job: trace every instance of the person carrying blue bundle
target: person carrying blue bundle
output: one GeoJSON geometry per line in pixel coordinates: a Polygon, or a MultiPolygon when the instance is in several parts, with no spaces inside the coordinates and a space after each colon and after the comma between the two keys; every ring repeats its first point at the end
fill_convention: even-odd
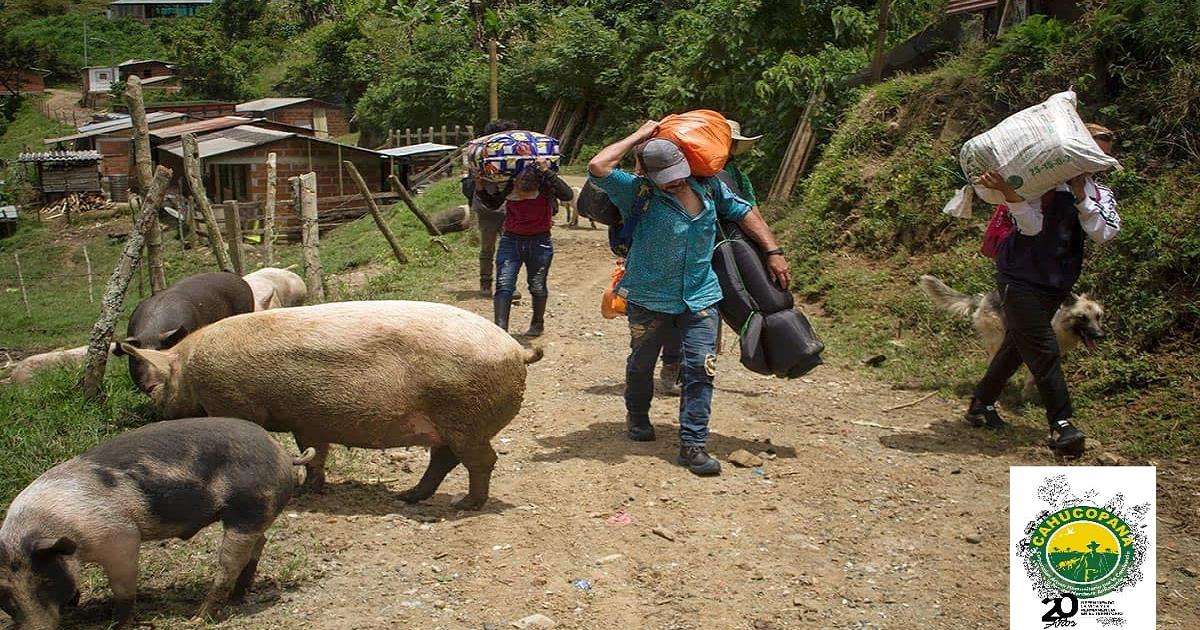
{"type": "Polygon", "coordinates": [[[676,333],[681,339],[682,388],[680,408],[680,448],[678,463],[698,475],[719,475],[721,463],[706,452],[716,360],[716,340],[720,319],[716,306],[723,296],[712,266],[712,249],[719,219],[736,222],[746,234],[767,252],[769,274],[782,289],[790,284],[790,271],[771,231],[759,213],[715,178],[695,178],[681,148],[666,139],[654,138],[659,122],[649,120],[633,134],[601,150],[589,163],[589,180],[602,189],[619,209],[625,223],[636,222],[626,261],[626,273],[617,290],[628,301],[627,313],[631,334],[631,351],[627,360],[625,393],[627,436],[634,441],[652,441],[656,436],[648,415],[653,392],[654,368],[665,339],[676,333]],[[624,155],[634,149],[645,171],[644,178],[616,167],[624,155]]]}

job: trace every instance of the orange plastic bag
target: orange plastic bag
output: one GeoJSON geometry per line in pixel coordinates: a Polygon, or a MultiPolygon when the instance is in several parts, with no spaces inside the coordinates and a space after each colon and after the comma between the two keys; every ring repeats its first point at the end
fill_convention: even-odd
{"type": "Polygon", "coordinates": [[[612,273],[612,279],[609,286],[603,292],[601,303],[601,310],[602,316],[606,319],[612,319],[626,313],[626,299],[616,293],[616,288],[618,284],[623,277],[625,270],[623,263],[617,263],[612,273]]]}
{"type": "Polygon", "coordinates": [[[715,175],[723,169],[728,159],[732,140],[731,130],[724,116],[719,112],[701,109],[667,116],[660,123],[656,136],[672,141],[679,146],[687,159],[693,175],[707,177],[715,175]]]}

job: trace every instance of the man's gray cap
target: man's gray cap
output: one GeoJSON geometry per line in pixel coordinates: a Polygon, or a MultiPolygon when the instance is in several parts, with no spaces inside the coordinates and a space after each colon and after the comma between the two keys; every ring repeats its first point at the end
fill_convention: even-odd
{"type": "Polygon", "coordinates": [[[639,156],[647,175],[654,183],[660,187],[670,182],[691,176],[691,169],[681,149],[671,141],[661,138],[654,138],[645,143],[641,148],[639,156]]]}

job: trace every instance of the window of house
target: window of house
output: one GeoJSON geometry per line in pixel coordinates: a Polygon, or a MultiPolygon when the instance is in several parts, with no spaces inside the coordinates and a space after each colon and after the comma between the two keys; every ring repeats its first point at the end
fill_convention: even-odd
{"type": "Polygon", "coordinates": [[[109,80],[109,76],[107,72],[101,72],[97,74],[99,82],[100,81],[105,81],[109,80]]]}

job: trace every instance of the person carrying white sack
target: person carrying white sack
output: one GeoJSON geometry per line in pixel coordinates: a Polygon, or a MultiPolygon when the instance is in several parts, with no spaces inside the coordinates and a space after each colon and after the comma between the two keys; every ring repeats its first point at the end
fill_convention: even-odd
{"type": "MultiPolygon", "coordinates": [[[[1023,364],[1029,367],[1042,399],[1051,432],[1051,445],[1057,455],[1077,457],[1084,451],[1085,436],[1073,423],[1073,409],[1061,367],[1059,350],[1051,322],[1057,308],[1069,297],[1081,271],[1085,235],[1100,244],[1113,238],[1121,227],[1113,192],[1086,173],[1074,177],[1041,196],[1025,200],[997,171],[989,170],[981,175],[977,184],[1002,194],[1017,228],[1000,244],[996,257],[997,283],[1006,324],[1006,333],[1002,346],[994,356],[983,379],[977,385],[965,418],[971,425],[999,429],[1009,426],[995,410],[995,403],[1008,380],[1023,364]]],[[[1103,153],[1111,156],[1114,133],[1098,124],[1087,124],[1086,128],[1103,153]]]]}

